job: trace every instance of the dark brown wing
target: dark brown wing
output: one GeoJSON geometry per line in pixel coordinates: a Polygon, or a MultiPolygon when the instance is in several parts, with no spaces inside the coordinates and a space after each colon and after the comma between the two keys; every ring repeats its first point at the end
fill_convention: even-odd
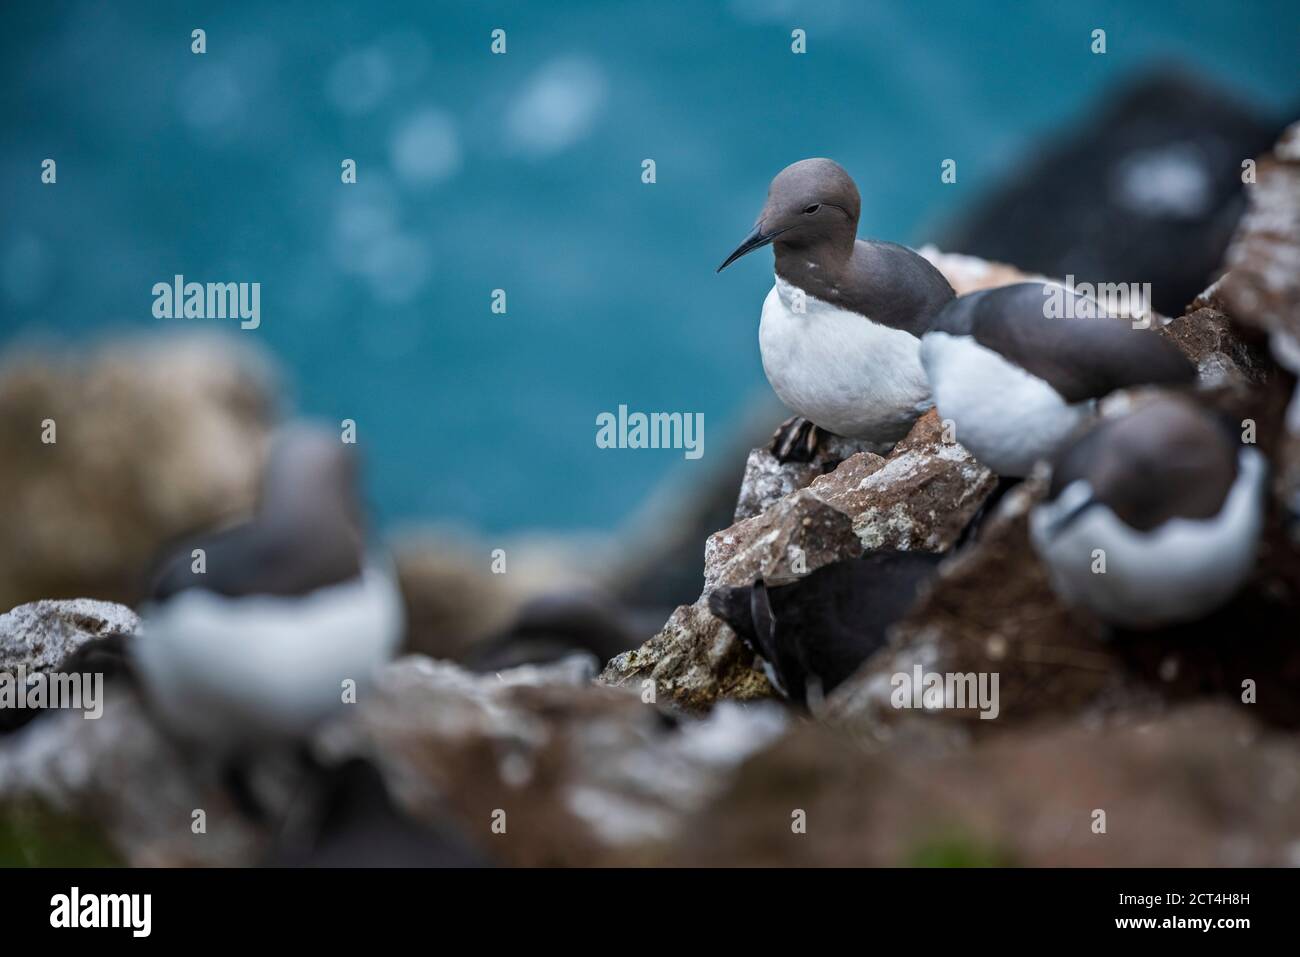
{"type": "Polygon", "coordinates": [[[934,328],[957,334],[973,335],[976,341],[1051,385],[1069,403],[1102,397],[1118,389],[1140,385],[1183,385],[1195,382],[1196,370],[1176,347],[1153,330],[1134,329],[1130,321],[1097,315],[1097,305],[1085,297],[1044,283],[1023,283],[978,292],[959,298],[944,309],[934,328]],[[1075,318],[1054,318],[1066,312],[1075,318]],[[1067,297],[1072,302],[1067,312],[1064,308],[1067,297]]]}

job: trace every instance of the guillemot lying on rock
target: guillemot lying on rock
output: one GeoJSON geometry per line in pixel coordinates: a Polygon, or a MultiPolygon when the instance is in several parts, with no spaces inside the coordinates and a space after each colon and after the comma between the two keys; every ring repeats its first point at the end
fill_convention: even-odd
{"type": "Polygon", "coordinates": [[[928,383],[919,358],[920,337],[954,293],[942,274],[918,253],[893,243],[856,239],[861,199],[853,180],[837,163],[818,157],[789,165],[772,180],[765,205],[751,233],[718,268],[718,272],[756,248],[772,244],[775,256],[775,284],[763,304],[759,335],[763,366],[768,379],[780,399],[797,414],[777,431],[772,449],[781,461],[809,460],[818,440],[816,429],[883,444],[898,441],[931,404],[928,383]]]}
{"type": "Polygon", "coordinates": [[[954,437],[983,463],[1003,477],[1025,477],[1037,461],[1051,457],[1091,415],[1096,400],[1118,389],[1147,384],[1192,385],[1197,370],[1174,345],[1152,330],[1135,329],[1130,321],[1104,316],[1095,302],[1055,284],[1028,282],[975,292],[953,300],[944,307],[922,339],[920,354],[940,417],[954,423],[954,437]]]}
{"type": "Polygon", "coordinates": [[[1231,429],[1187,397],[1173,396],[1158,398],[1121,417],[1100,423],[1062,451],[1054,464],[1048,499],[1030,513],[1032,544],[1048,568],[1053,588],[1067,603],[1085,607],[1107,623],[1129,628],[1146,628],[1198,619],[1228,600],[1251,573],[1264,517],[1265,459],[1254,449],[1241,444],[1231,429]]]}
{"type": "Polygon", "coordinates": [[[885,644],[887,629],[910,609],[920,587],[929,580],[942,556],[934,553],[882,550],[857,558],[830,563],[789,584],[769,587],[760,579],[751,586],[721,587],[709,595],[710,612],[725,621],[764,662],[770,682],[791,700],[804,705],[810,696],[825,695],[849,677],[872,653],[885,644]]]}
{"type": "Polygon", "coordinates": [[[377,667],[395,653],[404,630],[401,598],[387,571],[367,561],[354,458],[350,448],[329,432],[300,428],[282,433],[272,449],[256,514],[249,522],[184,543],[163,562],[131,653],[152,708],[168,731],[230,761],[279,745],[299,745],[320,722],[343,708],[351,690],[361,693],[377,667]]]}

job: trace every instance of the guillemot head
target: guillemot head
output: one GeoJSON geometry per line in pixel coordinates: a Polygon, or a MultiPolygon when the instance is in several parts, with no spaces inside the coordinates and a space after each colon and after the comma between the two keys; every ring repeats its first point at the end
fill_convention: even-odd
{"type": "Polygon", "coordinates": [[[1068,503],[1054,530],[1060,532],[1092,506],[1108,507],[1123,524],[1140,533],[1151,532],[1173,518],[1209,520],[1218,514],[1239,474],[1238,443],[1225,424],[1187,397],[1170,394],[1148,402],[1127,414],[1100,424],[1063,450],[1054,465],[1048,500],[1053,503],[1068,503]],[[1072,500],[1085,484],[1091,493],[1086,502],[1072,500]]]}
{"type": "Polygon", "coordinates": [[[262,478],[256,512],[242,523],[169,543],[160,553],[148,591],[157,602],[194,587],[230,596],[259,593],[284,595],[305,593],[320,587],[359,576],[365,555],[365,528],[356,455],[352,447],[343,443],[337,433],[321,428],[296,424],[281,430],[274,437],[262,478]],[[195,548],[203,551],[204,563],[194,565],[195,548]]]}
{"type": "Polygon", "coordinates": [[[353,446],[343,443],[337,434],[323,428],[306,425],[296,425],[282,429],[275,437],[263,478],[259,500],[259,519],[273,522],[282,520],[333,521],[359,535],[363,530],[358,461],[353,446]]]}
{"type": "Polygon", "coordinates": [[[1145,403],[1132,412],[1094,427],[1057,455],[1047,500],[1034,508],[1029,517],[1031,541],[1048,570],[1053,589],[1068,604],[1082,606],[1110,625],[1139,629],[1197,620],[1227,602],[1251,573],[1262,527],[1266,465],[1258,450],[1243,445],[1228,425],[1188,397],[1171,395],[1145,403]]]}
{"type": "Polygon", "coordinates": [[[718,268],[717,273],[747,253],[771,243],[776,245],[778,254],[794,251],[811,261],[837,255],[845,259],[852,252],[860,213],[860,195],[852,179],[840,165],[827,158],[809,158],[786,167],[771,181],[766,202],[751,232],[718,268]]]}

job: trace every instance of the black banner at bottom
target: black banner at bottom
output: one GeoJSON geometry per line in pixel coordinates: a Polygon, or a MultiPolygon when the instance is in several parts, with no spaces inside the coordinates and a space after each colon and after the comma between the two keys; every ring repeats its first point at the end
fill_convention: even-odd
{"type": "Polygon", "coordinates": [[[818,934],[846,925],[861,933],[909,932],[930,943],[975,927],[1001,941],[1041,934],[1182,939],[1194,935],[1228,943],[1254,931],[1284,931],[1295,921],[1296,871],[1190,870],[568,870],[186,870],[0,870],[6,943],[79,934],[80,942],[147,939],[170,942],[241,943],[266,937],[339,945],[353,939],[369,942],[468,926],[490,930],[494,945],[507,936],[532,942],[576,931],[676,935],[691,926],[693,939],[767,933],[818,934]]]}

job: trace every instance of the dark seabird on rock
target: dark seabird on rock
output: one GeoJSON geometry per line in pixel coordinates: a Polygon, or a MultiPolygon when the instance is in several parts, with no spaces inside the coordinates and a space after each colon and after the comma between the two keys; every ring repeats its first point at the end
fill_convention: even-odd
{"type": "Polygon", "coordinates": [[[1252,572],[1263,519],[1266,464],[1256,449],[1241,445],[1235,432],[1186,396],[1170,396],[1154,400],[1119,418],[1104,421],[1069,445],[1055,461],[1048,499],[1030,513],[1032,543],[1048,568],[1054,589],[1068,603],[1084,607],[1108,623],[1126,628],[1146,628],[1198,619],[1228,600],[1252,572]]]}
{"type": "Polygon", "coordinates": [[[827,158],[804,159],[782,170],[770,184],[767,200],[752,231],[718,269],[769,243],[775,252],[775,284],[764,302],[758,334],[764,370],[777,396],[798,415],[779,429],[772,449],[782,461],[809,459],[817,444],[816,428],[842,436],[885,444],[902,439],[918,416],[931,406],[929,387],[919,359],[920,337],[954,293],[942,274],[923,257],[902,245],[856,238],[860,209],[859,191],[845,170],[827,158]]]}
{"type": "Polygon", "coordinates": [[[342,708],[350,688],[363,689],[376,667],[394,655],[403,633],[402,601],[391,576],[380,564],[367,560],[353,451],[330,432],[297,427],[280,435],[272,450],[255,516],[247,523],[184,543],[162,564],[132,654],[150,702],[167,729],[182,738],[195,739],[219,754],[255,751],[280,743],[299,743],[321,721],[342,708]],[[201,548],[203,565],[194,556],[201,548]]]}
{"type": "Polygon", "coordinates": [[[966,294],[947,304],[923,338],[920,354],[940,417],[955,425],[955,438],[981,462],[1005,478],[1024,477],[1040,459],[1050,458],[1092,414],[1097,400],[1118,389],[1142,385],[1192,385],[1197,370],[1174,345],[1153,331],[1134,328],[1132,321],[1105,316],[1095,301],[1055,284],[1027,282],[966,294]]]}
{"type": "Polygon", "coordinates": [[[828,564],[789,584],[768,587],[761,579],[749,586],[719,588],[710,595],[709,606],[766,663],[769,680],[788,697],[799,704],[828,693],[850,676],[870,655],[885,644],[887,629],[910,609],[921,586],[931,578],[942,556],[931,553],[882,550],[865,556],[828,564]]]}
{"type": "Polygon", "coordinates": [[[415,820],[395,803],[379,769],[369,761],[354,757],[339,765],[321,771],[315,788],[303,795],[291,811],[266,865],[299,867],[472,868],[491,866],[491,861],[450,824],[450,817],[438,824],[415,820]]]}
{"type": "Polygon", "coordinates": [[[658,624],[639,627],[635,616],[614,597],[594,590],[574,590],[543,594],[525,603],[508,629],[486,639],[469,653],[464,663],[470,669],[481,672],[493,672],[529,664],[542,664],[557,661],[572,654],[585,652],[595,656],[601,667],[618,654],[637,647],[656,632],[658,624]]]}

